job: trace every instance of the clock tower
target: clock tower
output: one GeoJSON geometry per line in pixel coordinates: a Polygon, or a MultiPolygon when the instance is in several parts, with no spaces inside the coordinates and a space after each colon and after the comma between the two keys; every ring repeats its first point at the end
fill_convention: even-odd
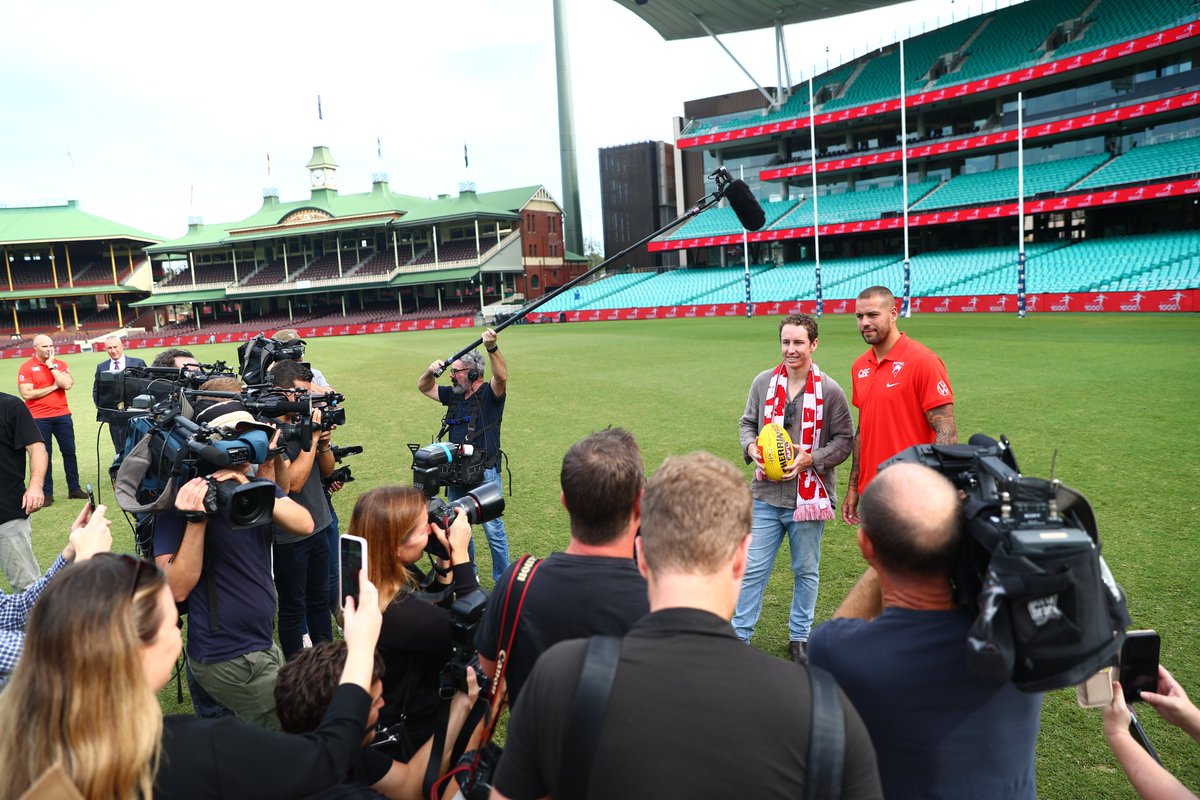
{"type": "Polygon", "coordinates": [[[336,190],[336,171],[337,167],[327,146],[315,146],[310,160],[306,166],[310,172],[310,185],[313,190],[325,189],[336,190]]]}

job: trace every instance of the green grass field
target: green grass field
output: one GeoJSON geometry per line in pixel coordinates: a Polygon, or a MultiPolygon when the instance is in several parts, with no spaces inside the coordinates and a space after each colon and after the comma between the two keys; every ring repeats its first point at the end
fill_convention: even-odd
{"type": "MultiPolygon", "coordinates": [[[[1025,474],[1048,478],[1057,451],[1056,477],[1084,492],[1095,506],[1108,562],[1127,592],[1134,627],[1155,627],[1163,637],[1162,659],[1194,697],[1200,700],[1200,656],[1197,651],[1199,546],[1192,538],[1197,529],[1200,435],[1188,409],[1196,401],[1200,355],[1200,315],[1068,315],[1038,314],[1022,321],[1011,315],[923,315],[900,326],[943,356],[954,386],[960,437],[979,432],[1008,435],[1025,474]]],[[[650,472],[668,455],[706,449],[740,465],[737,425],[753,375],[778,363],[777,317],[515,326],[500,335],[510,373],[503,441],[512,463],[512,492],[505,518],[513,553],[545,554],[566,545],[566,516],[558,501],[557,475],[563,453],[574,440],[611,424],[636,433],[650,472]]],[[[451,331],[321,339],[310,342],[309,356],[347,399],[348,424],[334,436],[337,444],[363,444],[367,452],[348,461],[357,479],[335,498],[344,526],[359,492],[380,484],[412,482],[407,442],[428,443],[437,431],[441,408],[417,392],[414,383],[426,365],[466,344],[475,332],[451,331]]],[[[1038,756],[1039,793],[1048,798],[1134,797],[1104,742],[1099,712],[1076,707],[1073,690],[1058,690],[1046,698],[1038,756]]],[[[826,527],[817,621],[827,618],[863,569],[852,530],[835,521],[826,527]]],[[[99,355],[66,357],[79,382],[71,394],[83,480],[102,485],[96,466],[108,467],[112,452],[107,432],[101,434],[98,459],[89,383],[99,355]]],[[[850,316],[823,318],[816,362],[848,390],[850,362],[865,349],[850,316]]],[[[1200,747],[1146,709],[1143,724],[1167,766],[1193,789],[1200,788],[1200,747]]],[[[755,644],[768,652],[785,657],[791,581],[782,552],[767,597],[755,644]]],[[[58,503],[34,517],[35,548],[44,568],[62,546],[76,508],[66,500],[58,454],[54,455],[58,503]]],[[[234,345],[196,347],[200,359],[236,361],[234,345]]],[[[0,386],[15,393],[17,361],[0,362],[0,386]]],[[[114,513],[117,550],[132,550],[130,528],[114,513]]],[[[164,707],[174,708],[174,686],[164,691],[164,707]]],[[[841,497],[848,470],[839,469],[841,497]]],[[[155,351],[133,353],[149,360],[155,351]]]]}

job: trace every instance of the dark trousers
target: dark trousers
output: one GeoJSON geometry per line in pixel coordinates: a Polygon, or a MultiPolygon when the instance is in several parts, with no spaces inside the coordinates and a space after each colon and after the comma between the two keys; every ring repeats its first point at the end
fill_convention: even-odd
{"type": "Polygon", "coordinates": [[[274,544],[274,576],[279,600],[278,627],[280,645],[285,657],[289,659],[303,648],[303,635],[307,631],[313,643],[332,640],[332,625],[329,613],[329,560],[327,527],[291,544],[274,544]]]}
{"type": "Polygon", "coordinates": [[[336,618],[340,611],[342,598],[339,597],[340,591],[340,564],[339,521],[336,511],[332,507],[331,502],[332,524],[326,529],[329,542],[329,613],[336,618]]]}
{"type": "Polygon", "coordinates": [[[50,498],[53,494],[53,441],[57,439],[62,456],[63,466],[68,490],[78,490],[80,486],[76,454],[75,438],[71,414],[56,417],[35,419],[47,449],[48,463],[43,486],[44,495],[50,498]]]}

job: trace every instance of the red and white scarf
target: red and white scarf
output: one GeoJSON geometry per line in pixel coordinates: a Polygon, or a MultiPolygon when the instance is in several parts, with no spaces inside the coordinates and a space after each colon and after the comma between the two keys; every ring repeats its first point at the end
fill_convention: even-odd
{"type": "MultiPolygon", "coordinates": [[[[805,382],[800,420],[800,439],[793,443],[797,448],[810,455],[820,441],[823,424],[823,378],[816,364],[812,362],[805,382]]],[[[812,466],[797,473],[797,499],[793,520],[798,521],[810,521],[829,520],[834,518],[832,503],[820,477],[812,466]]],[[[764,404],[763,425],[774,422],[784,427],[787,402],[787,372],[785,364],[781,363],[774,371],[768,385],[764,404]]],[[[756,477],[760,479],[764,477],[762,470],[756,470],[756,477]]]]}

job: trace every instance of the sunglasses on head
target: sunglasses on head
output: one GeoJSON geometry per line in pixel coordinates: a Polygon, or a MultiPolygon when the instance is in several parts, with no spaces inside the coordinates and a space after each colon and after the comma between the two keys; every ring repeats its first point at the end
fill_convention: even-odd
{"type": "Polygon", "coordinates": [[[129,554],[101,553],[95,557],[104,557],[118,560],[123,564],[130,565],[133,569],[129,593],[130,597],[135,595],[144,575],[158,573],[158,567],[153,563],[129,554]]]}

